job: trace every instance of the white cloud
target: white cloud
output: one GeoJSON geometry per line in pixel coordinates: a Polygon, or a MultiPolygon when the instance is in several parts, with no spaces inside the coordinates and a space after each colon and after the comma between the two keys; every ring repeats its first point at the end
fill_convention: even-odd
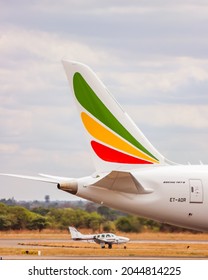
{"type": "Polygon", "coordinates": [[[173,2],[168,2],[163,0],[145,1],[140,1],[139,4],[137,0],[131,0],[131,3],[124,0],[108,0],[101,2],[94,0],[88,0],[87,2],[84,0],[69,0],[71,1],[64,0],[58,1],[44,0],[42,1],[36,1],[35,3],[31,3],[30,6],[38,11],[44,12],[49,14],[54,13],[56,14],[61,12],[65,14],[70,11],[80,13],[97,14],[99,15],[108,12],[114,14],[126,14],[124,15],[133,14],[141,14],[152,13],[158,11],[164,10],[176,11],[186,10],[193,11],[199,10],[203,12],[208,6],[206,0],[197,1],[193,0],[193,1],[188,0],[184,1],[177,0],[173,2]],[[48,8],[50,5],[50,9],[48,8]]]}
{"type": "Polygon", "coordinates": [[[104,61],[108,56],[108,52],[96,49],[96,51],[87,44],[81,43],[73,39],[65,38],[54,33],[50,33],[38,30],[29,30],[22,28],[18,28],[9,26],[11,27],[2,28],[0,40],[1,40],[0,49],[1,54],[5,55],[9,55],[16,56],[16,61],[13,61],[13,63],[18,62],[24,62],[25,60],[32,61],[34,60],[39,62],[59,62],[64,56],[68,56],[72,59],[78,58],[81,60],[87,60],[92,63],[96,63],[104,61]]]}
{"type": "Polygon", "coordinates": [[[206,90],[208,82],[208,59],[196,59],[189,57],[183,57],[173,58],[165,56],[161,58],[161,56],[157,59],[145,59],[128,64],[128,69],[121,63],[119,69],[105,74],[105,79],[110,80],[109,87],[113,94],[115,93],[120,100],[124,99],[124,102],[128,104],[134,103],[141,104],[145,101],[146,104],[159,103],[164,103],[164,97],[166,102],[175,103],[183,100],[183,103],[191,103],[194,95],[199,101],[202,96],[206,97],[204,93],[206,90]],[[132,66],[133,71],[130,70],[132,66]],[[193,88],[194,84],[196,88],[193,88]],[[198,84],[198,90],[196,89],[198,84]]]}
{"type": "Polygon", "coordinates": [[[168,127],[175,127],[190,128],[194,130],[197,129],[208,129],[208,105],[197,105],[175,104],[156,104],[154,105],[147,105],[143,106],[137,105],[126,106],[126,110],[131,113],[130,114],[135,121],[139,124],[140,122],[143,126],[147,125],[153,127],[163,127],[164,131],[168,127]]]}
{"type": "Polygon", "coordinates": [[[0,143],[0,151],[1,155],[5,154],[6,155],[12,154],[12,155],[16,153],[18,151],[19,147],[17,144],[4,144],[0,143]]]}
{"type": "Polygon", "coordinates": [[[7,28],[4,35],[0,37],[1,42],[0,47],[0,51],[2,58],[0,65],[0,77],[1,99],[4,98],[7,103],[9,98],[8,93],[19,94],[25,92],[29,95],[32,92],[61,90],[60,89],[64,80],[66,80],[63,68],[61,64],[61,60],[64,56],[69,59],[81,61],[90,65],[99,65],[99,67],[106,65],[108,61],[113,61],[113,57],[108,52],[101,49],[94,49],[86,44],[81,43],[52,34],[40,31],[32,31],[16,28],[7,28]],[[7,97],[3,96],[5,93],[7,97]]]}
{"type": "Polygon", "coordinates": [[[1,136],[1,140],[3,136],[8,137],[13,137],[18,136],[23,134],[27,131],[31,129],[31,116],[32,118],[31,112],[27,111],[28,110],[13,109],[1,108],[0,113],[0,118],[1,136]]]}

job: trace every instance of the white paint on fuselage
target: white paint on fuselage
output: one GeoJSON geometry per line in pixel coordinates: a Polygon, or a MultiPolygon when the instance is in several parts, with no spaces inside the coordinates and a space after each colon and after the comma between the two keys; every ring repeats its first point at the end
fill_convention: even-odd
{"type": "MultiPolygon", "coordinates": [[[[199,230],[208,231],[208,219],[206,222],[206,214],[208,211],[208,166],[204,165],[197,166],[183,165],[178,165],[174,166],[156,166],[134,170],[130,172],[144,188],[152,189],[154,192],[147,194],[139,194],[137,195],[114,191],[111,191],[107,189],[90,186],[89,185],[94,183],[97,179],[90,177],[79,179],[79,184],[77,196],[126,212],[134,214],[167,223],[199,230]],[[202,193],[203,201],[195,203],[190,202],[190,180],[201,180],[202,184],[202,193]]],[[[126,187],[128,190],[128,185],[126,187]]]]}

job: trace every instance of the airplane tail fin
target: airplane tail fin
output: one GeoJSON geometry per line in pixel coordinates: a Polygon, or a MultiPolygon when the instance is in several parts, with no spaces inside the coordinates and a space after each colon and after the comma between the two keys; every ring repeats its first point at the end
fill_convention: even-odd
{"type": "Polygon", "coordinates": [[[78,240],[83,237],[82,236],[82,235],[76,228],[72,227],[69,227],[70,235],[71,233],[71,238],[74,240],[78,240]]]}
{"type": "Polygon", "coordinates": [[[167,160],[156,150],[139,129],[132,120],[112,96],[93,71],[86,65],[76,62],[63,60],[63,63],[65,70],[71,89],[74,94],[75,100],[79,110],[82,122],[88,134],[91,148],[93,152],[96,170],[100,172],[116,170],[125,170],[141,166],[148,165],[168,164],[172,163],[167,160]]]}

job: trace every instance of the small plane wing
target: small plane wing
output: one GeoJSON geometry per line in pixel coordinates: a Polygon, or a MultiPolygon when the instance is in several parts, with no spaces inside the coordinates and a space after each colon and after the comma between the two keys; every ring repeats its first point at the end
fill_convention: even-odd
{"type": "Polygon", "coordinates": [[[104,237],[98,237],[98,236],[97,234],[94,238],[94,241],[97,243],[103,243],[104,242],[110,244],[115,243],[116,238],[115,240],[115,238],[108,239],[110,238],[106,238],[106,236],[104,237]]]}
{"type": "Polygon", "coordinates": [[[99,238],[95,237],[94,240],[94,242],[99,243],[97,244],[103,243],[112,244],[113,242],[114,241],[110,241],[105,238],[99,238]]]}
{"type": "Polygon", "coordinates": [[[152,189],[148,189],[143,187],[135,178],[130,172],[120,171],[112,171],[106,176],[100,180],[91,185],[92,186],[109,189],[109,190],[123,192],[123,193],[142,194],[146,194],[151,193],[154,191],[152,189]]]}

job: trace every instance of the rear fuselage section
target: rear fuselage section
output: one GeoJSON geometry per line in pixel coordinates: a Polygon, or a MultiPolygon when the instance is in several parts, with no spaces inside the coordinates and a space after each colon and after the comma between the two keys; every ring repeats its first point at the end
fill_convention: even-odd
{"type": "Polygon", "coordinates": [[[126,185],[127,192],[118,192],[103,188],[98,188],[90,185],[96,180],[90,177],[79,179],[77,196],[126,212],[167,223],[183,227],[204,231],[208,231],[208,220],[206,217],[206,213],[208,213],[208,166],[204,165],[195,166],[187,165],[177,165],[175,166],[158,166],[143,168],[131,171],[131,173],[138,182],[145,188],[152,189],[152,193],[142,194],[134,194],[128,193],[128,185],[126,185]]]}

